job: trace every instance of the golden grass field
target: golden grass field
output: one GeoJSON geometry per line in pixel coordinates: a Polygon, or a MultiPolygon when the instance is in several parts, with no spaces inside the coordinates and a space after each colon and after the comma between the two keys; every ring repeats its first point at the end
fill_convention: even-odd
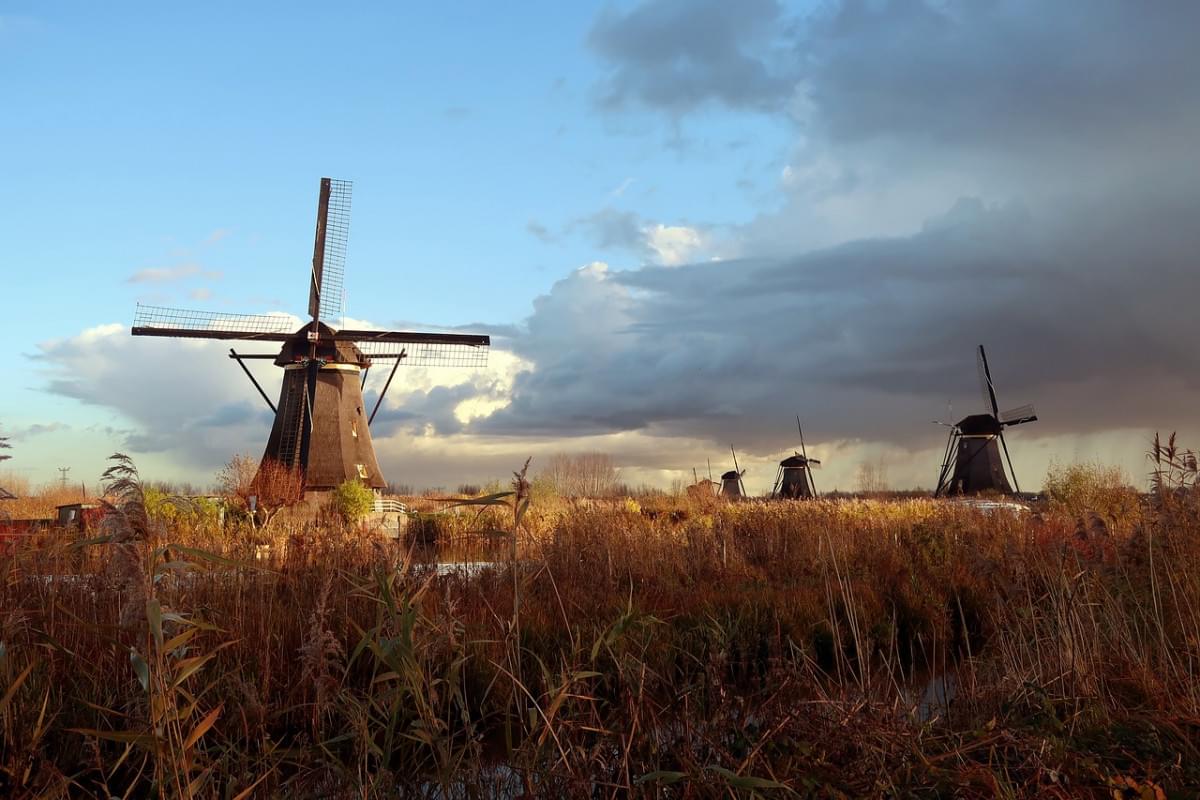
{"type": "Polygon", "coordinates": [[[1200,497],[1171,485],[1148,497],[1106,479],[1101,469],[1058,474],[1057,490],[1029,513],[982,512],[960,503],[917,499],[725,503],[665,496],[588,503],[535,494],[514,528],[513,496],[437,518],[445,553],[497,562],[477,575],[437,574],[407,547],[330,516],[315,522],[279,519],[264,532],[229,519],[223,529],[185,505],[146,504],[134,473],[113,482],[115,511],[90,541],[51,530],[0,555],[0,795],[18,797],[993,797],[1197,797],[1200,775],[1200,497]]]}

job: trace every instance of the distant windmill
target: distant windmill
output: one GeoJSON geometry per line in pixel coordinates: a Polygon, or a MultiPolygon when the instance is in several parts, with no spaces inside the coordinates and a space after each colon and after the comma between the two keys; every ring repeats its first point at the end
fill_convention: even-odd
{"type": "Polygon", "coordinates": [[[989,491],[1012,495],[1014,489],[1009,483],[1000,454],[1001,447],[1016,489],[1020,491],[1004,436],[1004,429],[1037,420],[1033,405],[1026,405],[1003,412],[999,411],[996,394],[983,345],[978,348],[979,375],[985,403],[991,413],[969,415],[951,426],[935,496],[951,494],[976,494],[989,491]]]}
{"type": "Polygon", "coordinates": [[[772,493],[772,497],[787,499],[800,499],[816,497],[815,482],[810,471],[815,466],[819,466],[821,461],[807,457],[799,415],[796,419],[802,451],[781,461],[772,493]]]}
{"type": "Polygon", "coordinates": [[[355,477],[377,490],[386,486],[374,452],[369,429],[399,365],[472,367],[485,366],[490,339],[485,335],[334,329],[330,323],[341,324],[345,256],[349,230],[351,182],[322,178],[320,188],[308,311],[311,320],[294,331],[288,316],[186,311],[138,304],[132,335],[146,336],[282,342],[279,354],[240,354],[231,349],[229,357],[237,360],[275,416],[263,458],[300,474],[308,490],[327,490],[355,477]],[[285,370],[278,405],[273,405],[242,359],[270,359],[285,370]],[[395,363],[370,415],[365,415],[362,388],[367,371],[375,360],[395,363]]]}
{"type": "Polygon", "coordinates": [[[733,457],[734,466],[734,470],[728,471],[721,475],[721,482],[720,495],[732,499],[739,499],[746,496],[742,480],[745,470],[739,469],[736,457],[736,452],[731,444],[731,453],[733,457]]]}

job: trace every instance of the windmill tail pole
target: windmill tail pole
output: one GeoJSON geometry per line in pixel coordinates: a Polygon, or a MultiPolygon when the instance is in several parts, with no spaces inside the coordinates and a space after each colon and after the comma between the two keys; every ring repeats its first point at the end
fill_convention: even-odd
{"type": "Polygon", "coordinates": [[[1000,440],[1009,469],[1011,475],[1012,475],[1014,487],[1017,494],[1021,493],[1019,482],[1015,473],[1009,453],[1003,431],[1001,431],[998,437],[1000,440]]]}
{"type": "Polygon", "coordinates": [[[371,413],[368,419],[368,428],[379,410],[396,372],[404,356],[403,350],[399,357],[397,357],[394,365],[371,413]]]}
{"type": "Polygon", "coordinates": [[[954,452],[953,447],[955,439],[955,429],[952,428],[949,434],[939,475],[937,487],[936,486],[934,497],[939,497],[943,494],[946,487],[945,483],[949,473],[954,452]]]}

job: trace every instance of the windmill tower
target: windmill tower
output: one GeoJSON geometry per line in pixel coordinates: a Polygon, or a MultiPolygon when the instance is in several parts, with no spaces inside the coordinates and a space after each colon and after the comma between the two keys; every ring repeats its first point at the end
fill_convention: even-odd
{"type": "Polygon", "coordinates": [[[231,348],[229,357],[236,360],[275,415],[263,458],[300,475],[307,490],[329,490],[350,479],[358,479],[377,490],[386,485],[374,452],[369,427],[400,365],[472,367],[485,366],[491,338],[481,335],[339,329],[344,303],[343,285],[351,199],[351,182],[325,178],[321,179],[314,248],[309,285],[309,321],[294,331],[289,317],[277,315],[251,315],[190,311],[138,304],[131,333],[136,336],[216,339],[281,343],[278,354],[241,354],[231,348]],[[277,405],[273,404],[246,365],[245,359],[271,359],[285,371],[277,405]],[[374,362],[392,362],[391,373],[369,416],[365,413],[362,389],[368,371],[374,362]]]}
{"type": "Polygon", "coordinates": [[[772,497],[786,499],[810,499],[816,496],[815,483],[810,470],[815,466],[819,466],[821,462],[817,459],[808,458],[798,415],[796,419],[800,439],[801,451],[781,461],[772,493],[772,497]]]}
{"type": "Polygon", "coordinates": [[[742,481],[742,477],[745,473],[745,469],[739,469],[736,457],[736,453],[731,444],[731,451],[735,468],[722,474],[721,479],[720,496],[730,499],[743,499],[746,495],[742,481]]]}
{"type": "Polygon", "coordinates": [[[1017,492],[1020,491],[1004,437],[1004,429],[1037,420],[1033,405],[1026,405],[1000,413],[984,348],[981,344],[978,349],[979,374],[985,405],[991,409],[990,413],[969,415],[951,426],[935,496],[995,492],[1003,494],[1013,494],[1013,487],[1009,482],[1003,465],[1006,460],[1017,492]],[[1004,461],[1000,460],[1003,448],[1004,461]]]}

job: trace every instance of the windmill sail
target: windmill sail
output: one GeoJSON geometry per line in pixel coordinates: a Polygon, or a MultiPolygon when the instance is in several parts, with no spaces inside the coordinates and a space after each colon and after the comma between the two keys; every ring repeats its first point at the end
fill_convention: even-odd
{"type": "Polygon", "coordinates": [[[295,318],[282,314],[265,314],[259,315],[198,311],[140,304],[136,308],[132,335],[195,338],[230,339],[285,341],[292,335],[297,325],[295,318]]]}
{"type": "Polygon", "coordinates": [[[310,289],[309,314],[316,320],[324,320],[328,324],[341,324],[344,311],[344,274],[350,222],[352,182],[324,177],[321,182],[310,289]]]}
{"type": "Polygon", "coordinates": [[[361,352],[373,361],[389,361],[399,358],[403,366],[424,367],[482,367],[487,365],[488,357],[488,344],[467,344],[463,343],[366,341],[356,340],[354,342],[361,352]]]}
{"type": "Polygon", "coordinates": [[[1026,404],[1000,413],[998,417],[999,421],[1004,424],[1009,426],[1037,420],[1035,409],[1032,404],[1026,404]]]}
{"type": "Polygon", "coordinates": [[[977,353],[978,366],[982,393],[986,408],[995,416],[999,411],[995,390],[983,345],[979,345],[977,353]]]}

